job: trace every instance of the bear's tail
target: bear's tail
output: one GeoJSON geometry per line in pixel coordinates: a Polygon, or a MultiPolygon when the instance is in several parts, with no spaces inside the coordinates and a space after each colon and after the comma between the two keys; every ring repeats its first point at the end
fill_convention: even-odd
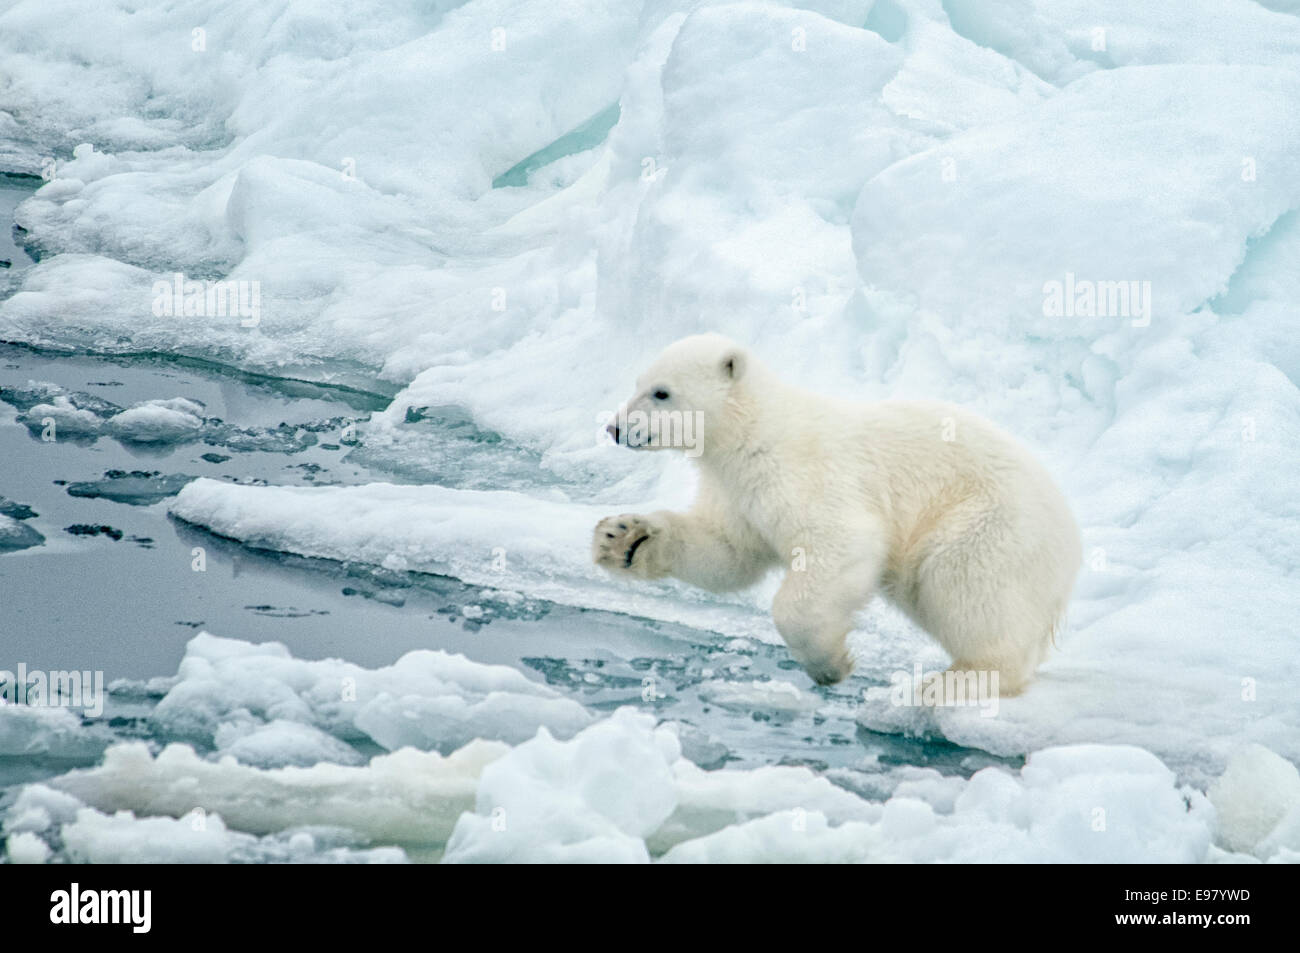
{"type": "Polygon", "coordinates": [[[1058,650],[1060,647],[1057,641],[1058,634],[1063,634],[1066,630],[1068,621],[1067,617],[1067,613],[1063,605],[1054,615],[1054,619],[1049,626],[1049,640],[1052,648],[1058,650]]]}

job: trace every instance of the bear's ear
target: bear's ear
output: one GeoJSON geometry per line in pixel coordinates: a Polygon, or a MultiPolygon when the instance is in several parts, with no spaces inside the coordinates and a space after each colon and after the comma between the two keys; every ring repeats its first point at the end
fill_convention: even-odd
{"type": "Polygon", "coordinates": [[[745,372],[746,360],[744,352],[739,349],[732,349],[725,354],[721,360],[720,368],[724,377],[732,381],[739,380],[745,372]]]}

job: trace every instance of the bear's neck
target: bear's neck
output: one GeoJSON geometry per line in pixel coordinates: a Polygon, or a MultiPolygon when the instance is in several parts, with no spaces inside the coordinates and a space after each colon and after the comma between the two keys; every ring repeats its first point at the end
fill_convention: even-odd
{"type": "Polygon", "coordinates": [[[719,476],[740,473],[749,477],[768,466],[780,466],[777,458],[783,446],[779,438],[782,428],[788,429],[790,420],[797,419],[806,397],[805,393],[785,384],[764,368],[754,368],[736,385],[734,395],[728,402],[726,412],[720,420],[706,421],[702,452],[697,461],[701,468],[719,476]]]}

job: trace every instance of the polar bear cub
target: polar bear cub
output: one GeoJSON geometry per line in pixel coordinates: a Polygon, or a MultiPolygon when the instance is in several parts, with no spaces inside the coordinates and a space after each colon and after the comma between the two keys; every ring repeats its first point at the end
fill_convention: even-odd
{"type": "Polygon", "coordinates": [[[952,672],[994,673],[1001,695],[1018,694],[1043,659],[1071,592],[1082,558],[1079,532],[1062,494],[1030,453],[992,424],[953,405],[924,401],[853,402],[822,396],[785,384],[745,348],[718,334],[685,337],[668,347],[638,380],[636,392],[607,429],[617,444],[638,450],[683,449],[696,458],[700,476],[697,498],[688,511],[611,516],[595,526],[593,560],[616,574],[642,579],[671,577],[719,593],[752,585],[777,566],[786,570],[772,608],[774,624],[796,659],[819,684],[837,683],[853,669],[846,642],[855,615],[879,590],[940,643],[952,658],[952,672]]]}

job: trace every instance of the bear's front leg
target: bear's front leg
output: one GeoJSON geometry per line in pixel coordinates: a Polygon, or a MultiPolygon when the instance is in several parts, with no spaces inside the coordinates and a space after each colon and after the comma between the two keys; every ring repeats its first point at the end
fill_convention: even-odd
{"type": "Polygon", "coordinates": [[[627,514],[603,519],[593,533],[593,559],[599,565],[616,573],[647,580],[671,576],[688,584],[717,592],[734,591],[756,583],[776,561],[774,553],[743,519],[728,511],[719,511],[705,496],[688,514],[662,510],[647,515],[627,514]]]}
{"type": "Polygon", "coordinates": [[[829,546],[810,552],[807,565],[788,571],[773,602],[773,621],[795,659],[818,684],[827,685],[841,681],[852,672],[854,662],[846,644],[855,613],[869,602],[879,581],[885,554],[874,526],[843,546],[829,546]]]}
{"type": "Polygon", "coordinates": [[[644,579],[661,578],[669,573],[662,552],[666,526],[663,521],[652,516],[632,514],[624,514],[605,518],[598,523],[593,534],[593,559],[596,564],[615,572],[628,574],[644,579]]]}

